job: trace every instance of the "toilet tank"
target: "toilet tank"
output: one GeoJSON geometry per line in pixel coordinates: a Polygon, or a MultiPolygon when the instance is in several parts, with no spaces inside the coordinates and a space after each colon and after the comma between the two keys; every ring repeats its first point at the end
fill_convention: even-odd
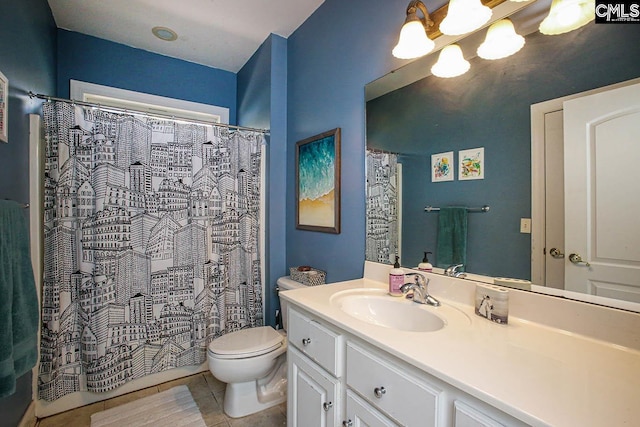
{"type": "MultiPolygon", "coordinates": [[[[290,279],[290,276],[285,276],[277,279],[278,292],[305,287],[305,285],[299,282],[290,279]]],[[[283,325],[284,330],[286,331],[288,322],[287,315],[287,304],[286,300],[280,299],[281,314],[283,325]]]]}

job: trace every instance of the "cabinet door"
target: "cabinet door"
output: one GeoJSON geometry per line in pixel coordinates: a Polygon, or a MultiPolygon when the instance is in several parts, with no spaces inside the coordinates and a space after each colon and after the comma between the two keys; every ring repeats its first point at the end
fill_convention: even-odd
{"type": "Polygon", "coordinates": [[[297,350],[290,346],[287,353],[288,361],[288,404],[287,423],[288,427],[334,427],[338,425],[342,407],[338,401],[340,382],[310,360],[297,350]]]}
{"type": "Polygon", "coordinates": [[[363,400],[350,390],[347,390],[346,407],[346,416],[342,426],[355,427],[398,427],[398,425],[390,420],[363,400]]]}

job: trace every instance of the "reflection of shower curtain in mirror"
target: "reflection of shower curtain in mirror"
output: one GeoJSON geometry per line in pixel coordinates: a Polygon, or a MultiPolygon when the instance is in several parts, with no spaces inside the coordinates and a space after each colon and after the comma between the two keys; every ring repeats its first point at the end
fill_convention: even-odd
{"type": "Polygon", "coordinates": [[[388,153],[380,153],[367,150],[366,158],[367,174],[367,181],[366,188],[367,192],[366,211],[367,222],[366,231],[366,260],[383,263],[392,263],[399,250],[398,193],[397,155],[388,153]]]}
{"type": "Polygon", "coordinates": [[[262,133],[231,131],[223,127],[198,125],[79,107],[64,102],[50,102],[43,105],[45,129],[44,274],[40,371],[38,379],[39,398],[50,401],[77,391],[106,392],[139,377],[180,366],[197,365],[206,361],[206,347],[213,338],[234,330],[263,325],[262,293],[259,246],[260,176],[260,150],[264,138],[262,133]]]}

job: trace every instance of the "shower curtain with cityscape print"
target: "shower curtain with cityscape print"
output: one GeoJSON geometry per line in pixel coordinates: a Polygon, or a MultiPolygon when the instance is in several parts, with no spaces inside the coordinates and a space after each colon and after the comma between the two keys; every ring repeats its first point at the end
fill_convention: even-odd
{"type": "Polygon", "coordinates": [[[398,155],[391,153],[384,153],[367,150],[366,157],[366,249],[365,260],[388,264],[395,262],[395,257],[399,252],[399,238],[398,201],[399,192],[398,155]]]}
{"type": "Polygon", "coordinates": [[[207,346],[212,339],[226,333],[263,324],[259,236],[262,132],[230,131],[227,127],[190,124],[82,107],[62,102],[49,102],[42,105],[45,128],[44,273],[40,367],[38,379],[39,398],[50,402],[75,391],[106,392],[136,378],[177,367],[205,363],[207,346]]]}

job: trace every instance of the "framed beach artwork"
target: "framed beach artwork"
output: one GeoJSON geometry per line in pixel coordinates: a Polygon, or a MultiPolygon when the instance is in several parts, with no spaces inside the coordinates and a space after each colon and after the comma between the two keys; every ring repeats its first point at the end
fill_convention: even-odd
{"type": "Polygon", "coordinates": [[[8,80],[5,75],[0,72],[0,142],[8,142],[8,132],[7,128],[8,120],[8,80]]]}
{"type": "Polygon", "coordinates": [[[454,153],[452,152],[448,152],[444,153],[434,154],[431,157],[431,182],[454,181],[454,176],[453,166],[454,164],[453,159],[454,153]]]}
{"type": "Polygon", "coordinates": [[[459,167],[458,180],[475,180],[484,179],[485,168],[484,159],[484,147],[469,149],[459,151],[459,167]]]}
{"type": "Polygon", "coordinates": [[[296,229],[315,231],[338,234],[340,233],[340,128],[337,128],[303,140],[296,143],[296,229]]]}

